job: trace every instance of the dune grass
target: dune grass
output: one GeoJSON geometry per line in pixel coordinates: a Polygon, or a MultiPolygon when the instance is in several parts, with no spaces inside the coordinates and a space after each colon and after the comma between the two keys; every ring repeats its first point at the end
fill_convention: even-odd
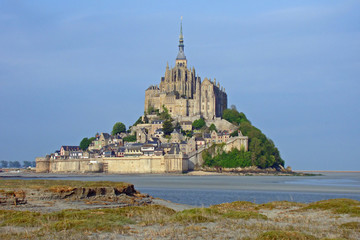
{"type": "MultiPolygon", "coordinates": [[[[96,239],[101,235],[103,239],[121,239],[124,235],[132,236],[136,239],[194,239],[256,239],[261,240],[280,239],[310,240],[360,239],[360,216],[359,212],[360,202],[355,200],[345,199],[331,199],[307,204],[283,201],[262,204],[240,201],[215,205],[208,207],[188,209],[179,212],[161,205],[150,205],[115,208],[90,209],[82,210],[68,209],[51,213],[11,210],[0,210],[0,239],[89,239],[96,239]]],[[[131,185],[126,183],[106,182],[95,182],[35,180],[0,180],[0,190],[2,194],[27,188],[51,191],[57,190],[66,191],[66,186],[70,189],[84,187],[110,187],[123,188],[131,185]]]]}
{"type": "Polygon", "coordinates": [[[293,231],[281,231],[276,230],[272,231],[269,231],[262,234],[255,239],[258,240],[316,240],[319,239],[311,235],[299,232],[293,231]]]}
{"type": "Polygon", "coordinates": [[[309,210],[313,209],[318,210],[328,210],[336,214],[348,214],[353,217],[360,217],[360,202],[355,200],[349,199],[331,199],[329,200],[325,200],[312,203],[309,204],[301,209],[302,210],[309,210]]]}

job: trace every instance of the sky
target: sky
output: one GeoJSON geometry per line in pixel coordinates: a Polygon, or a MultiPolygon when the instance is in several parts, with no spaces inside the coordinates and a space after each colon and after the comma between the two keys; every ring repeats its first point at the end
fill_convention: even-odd
{"type": "Polygon", "coordinates": [[[250,121],[277,145],[286,165],[296,170],[360,170],[360,78],[360,2],[356,0],[327,1],[186,1],[50,1],[0,0],[0,160],[19,161],[32,161],[38,156],[44,156],[60,149],[61,145],[78,145],[83,137],[92,137],[98,132],[110,132],[115,122],[123,122],[128,128],[143,114],[145,89],[151,85],[158,84],[165,71],[166,65],[174,66],[178,48],[180,17],[183,16],[183,27],[185,51],[189,66],[194,67],[201,78],[215,78],[225,89],[228,95],[228,106],[235,105],[239,111],[244,112],[250,121]]]}

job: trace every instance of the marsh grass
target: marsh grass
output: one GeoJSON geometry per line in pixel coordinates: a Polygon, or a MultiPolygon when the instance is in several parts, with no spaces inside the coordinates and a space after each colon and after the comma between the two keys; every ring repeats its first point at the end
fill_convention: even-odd
{"type": "Polygon", "coordinates": [[[262,234],[255,239],[260,240],[316,240],[319,239],[311,235],[299,232],[293,231],[285,231],[276,230],[272,231],[269,231],[262,234]]]}
{"type": "Polygon", "coordinates": [[[360,217],[360,202],[355,200],[349,199],[331,199],[329,200],[325,200],[312,203],[309,204],[301,209],[299,210],[309,210],[313,209],[322,210],[328,210],[336,214],[348,214],[353,217],[360,217]]]}
{"type": "Polygon", "coordinates": [[[267,220],[266,216],[257,212],[248,210],[238,210],[239,208],[242,209],[244,205],[248,206],[248,202],[241,202],[241,203],[218,205],[207,208],[197,208],[185,210],[177,213],[170,219],[174,222],[178,222],[184,224],[189,224],[209,222],[221,221],[221,219],[242,219],[246,220],[250,219],[267,220]]]}
{"type": "Polygon", "coordinates": [[[340,228],[347,229],[352,229],[358,232],[360,232],[360,222],[348,222],[343,224],[342,225],[341,223],[340,228]]]}
{"type": "MultiPolygon", "coordinates": [[[[195,208],[177,212],[172,209],[159,205],[132,206],[119,208],[88,209],[84,210],[67,209],[61,211],[48,213],[8,210],[0,210],[0,239],[98,239],[121,239],[124,235],[138,239],[257,239],[261,240],[272,239],[318,240],[353,239],[360,239],[359,201],[347,199],[334,199],[307,204],[283,201],[258,204],[242,201],[221,204],[203,208],[195,208]]],[[[0,193],[13,192],[26,188],[38,190],[66,192],[76,188],[97,188],[110,187],[122,189],[132,185],[126,183],[35,180],[0,180],[0,193]]],[[[69,198],[62,201],[71,201],[69,198]]],[[[98,203],[94,201],[89,203],[98,203]]]]}
{"type": "Polygon", "coordinates": [[[304,203],[293,202],[287,201],[272,201],[274,202],[270,202],[258,205],[258,209],[270,209],[268,210],[277,209],[287,209],[297,207],[304,207],[307,205],[304,203]]]}

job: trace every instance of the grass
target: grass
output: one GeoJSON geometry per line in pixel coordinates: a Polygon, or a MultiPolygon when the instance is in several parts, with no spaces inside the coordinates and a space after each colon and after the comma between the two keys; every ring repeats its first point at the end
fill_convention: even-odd
{"type": "Polygon", "coordinates": [[[303,203],[302,203],[286,201],[272,201],[274,202],[270,202],[262,204],[259,205],[259,208],[264,209],[270,209],[268,210],[277,209],[287,209],[295,207],[303,207],[307,205],[303,203]]]}
{"type": "Polygon", "coordinates": [[[360,232],[360,222],[348,222],[343,224],[342,225],[341,223],[340,228],[347,229],[352,229],[358,232],[360,232]]]}
{"type": "MultiPolygon", "coordinates": [[[[91,239],[121,239],[125,235],[132,236],[136,239],[240,239],[256,239],[263,240],[270,239],[321,240],[360,239],[360,220],[359,212],[360,202],[348,199],[333,199],[307,204],[283,201],[258,204],[243,201],[239,201],[211,206],[206,208],[194,208],[177,212],[172,209],[159,205],[151,205],[111,208],[79,210],[69,209],[49,213],[9,210],[0,210],[0,239],[91,239]]],[[[125,183],[35,180],[0,180],[0,193],[16,192],[21,189],[28,188],[50,191],[73,191],[70,189],[87,187],[92,188],[114,187],[123,189],[133,185],[125,183]]]]}
{"type": "Polygon", "coordinates": [[[311,209],[320,210],[328,210],[336,214],[348,214],[353,217],[360,217],[360,202],[356,200],[348,199],[331,199],[329,200],[325,200],[312,203],[309,204],[301,209],[302,210],[313,210],[311,209]]]}
{"type": "Polygon", "coordinates": [[[316,240],[319,239],[311,235],[299,232],[293,231],[283,231],[276,230],[272,231],[269,231],[262,234],[255,239],[260,240],[316,240]]]}

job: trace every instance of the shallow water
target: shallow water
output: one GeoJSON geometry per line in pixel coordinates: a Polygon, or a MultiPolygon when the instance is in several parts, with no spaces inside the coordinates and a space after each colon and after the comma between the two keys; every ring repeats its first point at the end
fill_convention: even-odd
{"type": "Polygon", "coordinates": [[[261,203],[284,200],[308,203],[309,202],[335,198],[350,198],[360,201],[360,173],[325,173],[321,176],[227,176],[223,175],[207,176],[169,175],[104,175],[100,174],[88,175],[63,175],[49,174],[22,176],[16,177],[23,179],[61,179],[89,181],[121,181],[133,183],[136,189],[143,193],[147,193],[154,197],[165,199],[173,202],[198,206],[207,206],[226,202],[239,201],[249,201],[257,203],[261,203]]]}

